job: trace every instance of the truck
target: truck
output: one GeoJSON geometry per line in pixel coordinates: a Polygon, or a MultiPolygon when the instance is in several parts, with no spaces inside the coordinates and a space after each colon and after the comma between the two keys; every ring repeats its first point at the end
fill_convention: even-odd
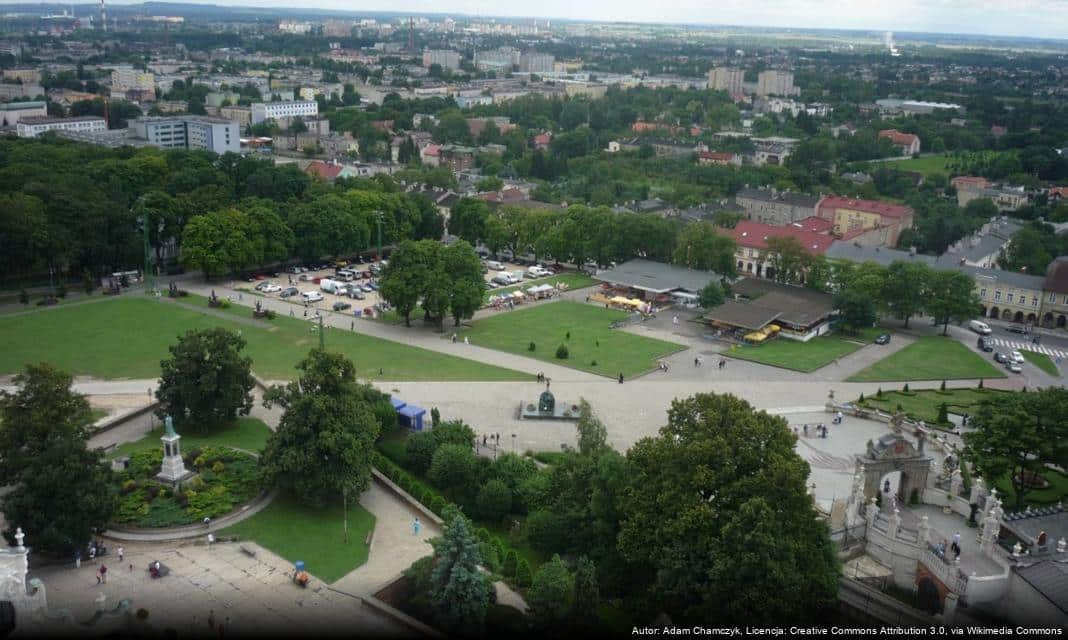
{"type": "Polygon", "coordinates": [[[319,284],[322,291],[329,293],[337,293],[339,288],[345,283],[330,279],[325,278],[321,279],[319,284]]]}

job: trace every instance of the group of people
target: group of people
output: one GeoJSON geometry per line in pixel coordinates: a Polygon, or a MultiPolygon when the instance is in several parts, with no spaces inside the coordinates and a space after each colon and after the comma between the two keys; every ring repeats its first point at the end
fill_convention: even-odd
{"type": "MultiPolygon", "coordinates": [[[[961,536],[959,531],[954,534],[952,543],[948,543],[948,548],[954,555],[953,560],[958,561],[961,554],[960,540],[961,536]]],[[[941,558],[948,561],[946,557],[947,545],[947,541],[944,540],[934,545],[934,552],[941,558]]]]}
{"type": "MultiPolygon", "coordinates": [[[[499,444],[500,433],[491,433],[489,434],[483,434],[481,438],[481,446],[488,448],[490,442],[492,442],[495,450],[499,444]]],[[[479,440],[477,435],[475,439],[478,446],[479,440]]]]}
{"type": "MultiPolygon", "coordinates": [[[[819,423],[814,426],[816,437],[821,438],[828,438],[828,430],[825,424],[819,423]]],[[[809,437],[809,425],[806,423],[802,425],[802,432],[805,437],[809,437]]],[[[795,434],[797,433],[797,429],[795,426],[794,429],[795,434]]]]}
{"type": "Polygon", "coordinates": [[[842,423],[844,416],[842,412],[838,411],[835,416],[832,420],[832,424],[839,425],[842,423]]]}

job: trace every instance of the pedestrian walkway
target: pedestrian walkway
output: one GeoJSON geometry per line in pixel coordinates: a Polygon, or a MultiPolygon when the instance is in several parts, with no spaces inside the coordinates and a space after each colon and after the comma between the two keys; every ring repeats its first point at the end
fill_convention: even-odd
{"type": "Polygon", "coordinates": [[[1061,360],[1068,357],[1068,352],[1060,349],[1056,349],[1048,348],[1042,345],[1029,342],[1024,342],[1000,338],[995,338],[989,341],[994,346],[998,346],[1003,347],[1009,350],[1030,351],[1040,353],[1056,360],[1061,360]]]}

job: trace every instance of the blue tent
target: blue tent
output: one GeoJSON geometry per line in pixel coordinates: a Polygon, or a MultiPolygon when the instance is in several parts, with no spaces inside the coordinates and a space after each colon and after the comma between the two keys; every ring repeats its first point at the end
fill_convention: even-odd
{"type": "Polygon", "coordinates": [[[401,424],[418,431],[423,430],[423,417],[426,413],[426,410],[414,405],[406,404],[396,410],[401,424]]]}
{"type": "Polygon", "coordinates": [[[390,395],[390,400],[394,409],[397,410],[407,405],[404,401],[390,395]]]}

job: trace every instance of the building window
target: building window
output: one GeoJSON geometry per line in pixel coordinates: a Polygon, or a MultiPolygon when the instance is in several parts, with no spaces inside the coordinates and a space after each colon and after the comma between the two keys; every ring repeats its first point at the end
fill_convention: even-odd
{"type": "Polygon", "coordinates": [[[1033,296],[1032,299],[1032,307],[1036,307],[1037,308],[1039,304],[1039,297],[1037,296],[1033,296]]]}
{"type": "Polygon", "coordinates": [[[1001,291],[996,291],[995,294],[994,301],[996,302],[1000,302],[1001,298],[1001,291]]]}
{"type": "Polygon", "coordinates": [[[984,288],[983,287],[980,291],[980,297],[983,299],[985,299],[986,295],[986,289],[984,288]]]}
{"type": "Polygon", "coordinates": [[[1051,291],[1048,298],[1048,302],[1053,303],[1055,302],[1055,293],[1051,291]]]}
{"type": "Polygon", "coordinates": [[[1012,293],[1008,293],[1007,296],[1007,301],[1008,303],[1012,303],[1014,298],[1014,294],[1012,293]]]}

